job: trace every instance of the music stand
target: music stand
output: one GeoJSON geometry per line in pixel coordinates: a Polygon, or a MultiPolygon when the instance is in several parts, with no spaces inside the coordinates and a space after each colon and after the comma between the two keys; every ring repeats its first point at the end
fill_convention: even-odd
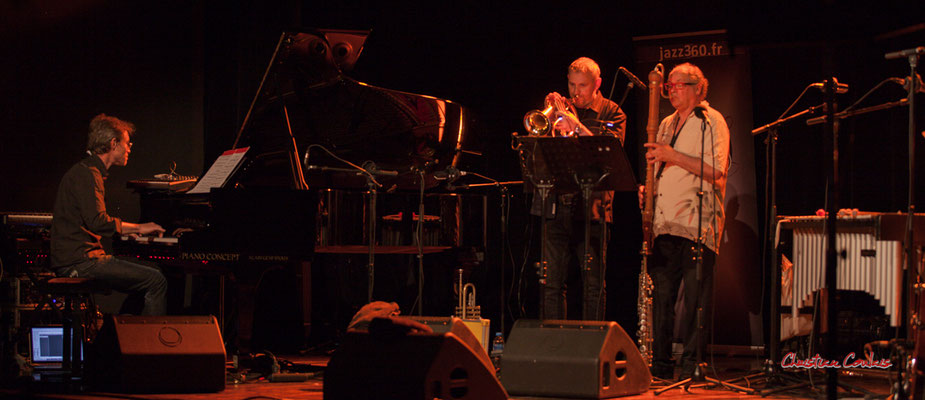
{"type": "MultiPolygon", "coordinates": [[[[539,302],[540,318],[545,315],[544,296],[547,274],[548,255],[546,246],[547,230],[547,211],[548,198],[551,193],[562,194],[581,193],[585,204],[585,253],[582,259],[582,271],[586,271],[591,255],[589,250],[591,214],[590,209],[592,191],[636,191],[636,182],[629,162],[618,138],[613,136],[583,136],[561,137],[515,136],[520,152],[521,167],[525,183],[529,182],[536,188],[542,204],[541,259],[538,265],[540,304],[539,302]]],[[[604,264],[604,246],[601,246],[601,272],[604,264]]],[[[601,219],[602,228],[606,223],[605,218],[601,219]]]]}

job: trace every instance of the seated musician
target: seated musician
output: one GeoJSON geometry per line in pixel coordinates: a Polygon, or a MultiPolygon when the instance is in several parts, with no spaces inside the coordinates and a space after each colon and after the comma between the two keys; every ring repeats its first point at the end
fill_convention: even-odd
{"type": "Polygon", "coordinates": [[[126,166],[132,146],[130,139],[135,130],[134,124],[101,113],[90,121],[87,150],[88,157],[75,164],[61,179],[56,197],[51,232],[51,266],[59,276],[96,278],[108,282],[113,289],[131,294],[144,295],[143,315],[162,315],[166,313],[166,295],[167,283],[161,271],[154,267],[127,260],[119,259],[105,253],[100,240],[104,236],[111,236],[115,234],[161,235],[165,229],[153,222],[138,224],[126,222],[109,215],[106,208],[104,182],[112,165],[126,166]]]}
{"type": "MultiPolygon", "coordinates": [[[[558,93],[552,92],[545,97],[546,105],[556,106],[554,131],[559,135],[609,135],[624,139],[626,117],[618,105],[603,96],[599,90],[601,85],[600,68],[591,58],[582,57],[572,62],[568,69],[568,86],[570,98],[566,99],[558,93]]],[[[543,319],[566,319],[566,281],[569,263],[582,258],[585,252],[583,200],[580,193],[552,195],[547,201],[545,216],[548,221],[546,242],[542,244],[547,250],[547,282],[543,295],[543,319]]],[[[603,268],[601,264],[600,249],[602,231],[600,223],[592,223],[591,229],[590,258],[588,269],[581,272],[582,286],[582,320],[602,320],[604,316],[604,298],[603,268]]],[[[599,221],[603,215],[607,222],[612,222],[611,206],[613,191],[593,192],[591,202],[593,219],[599,221]]],[[[533,199],[532,215],[541,215],[542,200],[538,194],[533,199]]]]}

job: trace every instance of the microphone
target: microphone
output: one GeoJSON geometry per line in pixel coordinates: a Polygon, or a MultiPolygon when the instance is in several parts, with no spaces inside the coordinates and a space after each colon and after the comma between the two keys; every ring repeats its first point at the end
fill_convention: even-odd
{"type": "Polygon", "coordinates": [[[907,57],[911,55],[918,55],[925,54],[925,47],[919,46],[919,47],[902,50],[884,54],[885,59],[890,59],[903,58],[907,57]]]}
{"type": "Polygon", "coordinates": [[[363,163],[362,168],[372,175],[381,176],[397,176],[399,171],[386,170],[382,170],[378,169],[377,165],[372,161],[367,161],[363,163]]]}
{"type": "Polygon", "coordinates": [[[711,124],[710,120],[706,117],[705,113],[706,109],[702,106],[698,105],[693,109],[694,115],[707,123],[707,124],[711,124]]]}
{"type": "MultiPolygon", "coordinates": [[[[839,83],[836,78],[832,78],[836,85],[836,94],[843,94],[847,92],[849,88],[848,84],[839,83]]],[[[825,91],[825,82],[820,82],[818,83],[813,83],[809,86],[825,91]]]]}
{"type": "Polygon", "coordinates": [[[637,77],[628,70],[621,66],[618,70],[624,74],[633,84],[641,89],[645,90],[647,89],[647,85],[637,77]]]}
{"type": "Polygon", "coordinates": [[[443,171],[438,171],[433,173],[433,177],[437,180],[447,180],[448,182],[452,182],[456,180],[460,177],[468,174],[468,172],[459,170],[459,169],[452,165],[448,165],[443,171]]]}

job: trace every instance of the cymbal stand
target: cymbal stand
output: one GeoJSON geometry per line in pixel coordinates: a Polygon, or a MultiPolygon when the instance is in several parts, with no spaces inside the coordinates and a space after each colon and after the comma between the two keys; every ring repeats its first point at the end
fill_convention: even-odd
{"type": "MultiPolygon", "coordinates": [[[[700,166],[698,198],[698,225],[697,229],[698,238],[695,250],[696,279],[701,289],[697,291],[698,296],[693,299],[697,302],[696,319],[697,329],[696,358],[695,368],[691,377],[654,391],[655,396],[672,389],[683,386],[684,390],[688,390],[693,383],[702,383],[707,382],[746,394],[753,394],[755,390],[722,381],[718,379],[706,376],[705,370],[707,363],[703,361],[704,337],[704,304],[700,299],[704,298],[703,275],[703,255],[704,237],[702,228],[703,218],[703,206],[704,162],[703,157],[705,153],[705,132],[707,124],[707,116],[703,117],[701,129],[701,139],[700,166]]],[[[712,285],[708,290],[713,290],[712,285]]]]}

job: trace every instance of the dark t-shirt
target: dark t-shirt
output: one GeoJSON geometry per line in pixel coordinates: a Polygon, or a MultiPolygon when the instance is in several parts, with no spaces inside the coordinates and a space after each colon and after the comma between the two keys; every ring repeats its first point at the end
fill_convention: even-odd
{"type": "Polygon", "coordinates": [[[595,135],[612,135],[618,137],[622,143],[625,138],[625,134],[626,116],[617,104],[599,94],[597,98],[590,104],[588,108],[577,108],[576,111],[579,121],[595,135]]]}
{"type": "Polygon", "coordinates": [[[72,265],[92,259],[96,259],[106,255],[99,238],[105,236],[111,236],[122,231],[122,223],[120,219],[109,216],[106,210],[104,182],[109,173],[102,160],[94,154],[77,163],[63,176],[59,185],[55,202],[51,232],[51,268],[57,268],[72,265]]]}

